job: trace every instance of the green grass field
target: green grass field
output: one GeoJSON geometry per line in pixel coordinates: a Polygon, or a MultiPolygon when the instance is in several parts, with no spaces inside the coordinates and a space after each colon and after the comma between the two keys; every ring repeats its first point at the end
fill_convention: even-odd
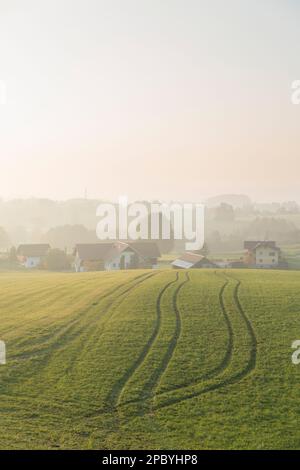
{"type": "Polygon", "coordinates": [[[300,367],[291,364],[291,343],[300,337],[300,272],[240,270],[225,271],[201,270],[185,271],[141,271],[71,274],[27,273],[0,273],[0,339],[7,343],[7,364],[0,366],[0,418],[1,424],[0,449],[241,449],[300,448],[300,367]]]}

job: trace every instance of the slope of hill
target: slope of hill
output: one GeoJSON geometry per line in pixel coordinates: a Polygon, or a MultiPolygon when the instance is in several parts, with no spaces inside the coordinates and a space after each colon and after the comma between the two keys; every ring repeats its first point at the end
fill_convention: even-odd
{"type": "Polygon", "coordinates": [[[300,397],[300,368],[291,364],[291,342],[300,337],[300,273],[273,271],[202,271],[178,272],[167,270],[74,274],[21,273],[0,274],[1,289],[0,308],[1,315],[0,338],[7,344],[7,365],[0,367],[0,417],[3,431],[0,436],[0,448],[48,448],[53,449],[76,448],[128,449],[135,448],[178,449],[247,448],[300,448],[300,433],[298,428],[300,397]]]}

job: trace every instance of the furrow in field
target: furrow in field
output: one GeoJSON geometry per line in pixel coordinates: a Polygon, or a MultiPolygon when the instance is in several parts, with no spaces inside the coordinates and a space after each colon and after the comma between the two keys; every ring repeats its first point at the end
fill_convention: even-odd
{"type": "Polygon", "coordinates": [[[219,301],[221,309],[225,322],[227,329],[228,335],[228,339],[227,348],[224,356],[222,360],[216,367],[204,374],[199,377],[195,377],[195,379],[184,383],[177,386],[170,387],[158,392],[154,395],[161,396],[176,390],[177,391],[181,391],[186,389],[194,385],[200,384],[202,382],[213,378],[225,371],[229,364],[232,356],[233,348],[233,341],[234,337],[233,330],[229,315],[226,309],[223,296],[226,288],[228,285],[228,280],[227,280],[222,286],[219,292],[219,301]]]}
{"type": "Polygon", "coordinates": [[[107,401],[113,409],[115,407],[121,402],[122,396],[125,390],[127,385],[133,376],[144,363],[159,333],[161,324],[161,301],[164,294],[169,287],[174,283],[178,281],[178,273],[176,273],[175,280],[170,281],[163,286],[158,295],[156,303],[156,319],[153,331],[150,337],[144,347],[141,353],[137,359],[120,379],[114,386],[107,399],[107,401]]]}
{"type": "MultiPolygon", "coordinates": [[[[135,352],[138,357],[143,346],[143,339],[147,330],[151,336],[155,317],[155,305],[162,285],[160,277],[166,275],[159,271],[151,274],[151,278],[159,274],[157,281],[149,283],[149,289],[141,285],[139,290],[132,295],[121,300],[127,300],[124,306],[120,308],[121,303],[112,307],[117,308],[113,316],[110,311],[109,319],[102,330],[101,323],[96,331],[94,328],[94,336],[83,342],[85,346],[74,366],[74,372],[65,383],[70,390],[70,394],[76,394],[76,389],[78,382],[85,383],[85,387],[91,389],[94,400],[90,399],[87,405],[87,411],[84,415],[85,418],[95,418],[106,415],[115,415],[110,398],[113,384],[116,377],[123,377],[128,368],[128,357],[131,353],[131,348],[135,346],[128,343],[127,333],[133,335],[131,328],[127,331],[127,322],[131,319],[134,328],[136,324],[140,326],[139,336],[140,348],[135,352]],[[89,371],[94,369],[92,382],[89,371]],[[108,353],[112,355],[109,361],[105,358],[108,353]],[[152,291],[152,295],[145,296],[152,291]]],[[[82,346],[82,334],[79,341],[82,346]]],[[[68,351],[68,361],[70,356],[70,351],[68,351]]]]}
{"type": "MultiPolygon", "coordinates": [[[[25,291],[27,295],[24,295],[24,290],[16,295],[18,296],[11,296],[7,293],[6,304],[0,304],[0,308],[2,313],[2,322],[10,318],[11,311],[11,305],[14,305],[14,313],[18,310],[20,311],[20,316],[22,319],[22,323],[26,322],[26,325],[32,324],[36,324],[37,320],[38,319],[26,319],[26,307],[30,298],[31,305],[36,305],[36,301],[41,301],[40,308],[46,307],[47,305],[52,304],[64,294],[70,287],[67,283],[61,286],[48,286],[40,290],[37,285],[31,289],[25,291]],[[4,313],[6,309],[9,312],[5,318],[4,313]],[[21,302],[18,301],[20,297],[21,302]]],[[[15,330],[15,325],[13,325],[6,328],[1,327],[1,333],[2,337],[15,330]]],[[[72,284],[72,289],[78,285],[80,287],[80,282],[72,284]]],[[[30,310],[27,314],[31,315],[30,310]]],[[[15,313],[14,320],[17,316],[15,313]]],[[[38,320],[41,320],[40,316],[38,320]]]]}
{"type": "MultiPolygon", "coordinates": [[[[28,376],[23,375],[22,383],[22,387],[15,391],[14,398],[18,401],[23,400],[24,405],[27,401],[32,404],[32,397],[38,397],[37,406],[39,410],[46,409],[50,406],[58,406],[63,409],[68,413],[76,414],[76,409],[80,409],[83,405],[83,401],[73,397],[73,392],[76,390],[77,380],[81,381],[76,372],[70,384],[68,378],[72,376],[73,368],[83,353],[82,344],[86,343],[89,354],[90,349],[99,339],[103,330],[99,330],[97,324],[91,326],[91,319],[98,316],[95,311],[99,306],[94,302],[85,313],[83,317],[85,320],[84,325],[80,325],[80,330],[76,329],[76,333],[72,336],[70,332],[65,331],[59,340],[59,344],[50,345],[44,353],[44,356],[38,358],[38,362],[35,361],[34,372],[30,372],[28,376]],[[30,393],[30,385],[37,375],[39,386],[35,386],[30,393]],[[65,381],[65,394],[62,402],[61,389],[62,385],[58,382],[65,381]],[[26,389],[26,395],[22,393],[24,386],[26,389]],[[51,390],[50,394],[47,393],[51,390]]],[[[145,281],[150,277],[155,276],[158,272],[149,274],[145,273],[136,277],[104,294],[105,298],[110,296],[115,291],[125,286],[131,285],[116,296],[113,297],[101,312],[101,320],[103,316],[105,324],[107,320],[106,315],[117,301],[119,306],[124,299],[124,295],[145,281]],[[132,286],[130,283],[137,280],[132,286]]],[[[98,414],[99,405],[95,404],[94,408],[94,412],[98,414]]],[[[85,404],[89,409],[92,404],[89,399],[85,404]]]]}
{"type": "MultiPolygon", "coordinates": [[[[89,320],[87,329],[86,325],[82,326],[81,330],[76,333],[76,339],[80,334],[80,341],[81,345],[84,344],[83,349],[81,346],[80,354],[83,355],[86,351],[88,355],[89,350],[95,346],[105,331],[107,324],[114,316],[116,312],[116,308],[119,307],[126,298],[126,295],[138,287],[144,282],[158,274],[157,271],[156,273],[146,274],[137,277],[138,280],[116,296],[112,298],[109,302],[101,311],[101,315],[99,319],[99,312],[92,311],[92,316],[89,320]]],[[[72,371],[78,352],[72,356],[71,351],[68,351],[68,366],[65,373],[69,374],[72,371]]]]}
{"type": "Polygon", "coordinates": [[[237,307],[240,313],[243,318],[247,328],[249,335],[251,339],[251,351],[249,360],[247,366],[241,374],[240,378],[242,378],[249,374],[253,370],[254,370],[256,366],[257,348],[257,340],[256,336],[255,331],[250,320],[244,310],[240,301],[239,296],[239,290],[241,285],[241,281],[239,280],[236,286],[234,293],[234,299],[237,307]]]}
{"type": "MultiPolygon", "coordinates": [[[[167,394],[173,391],[181,391],[187,389],[192,385],[198,384],[219,374],[226,369],[230,361],[233,347],[233,331],[229,316],[226,310],[223,297],[225,288],[228,284],[228,279],[222,286],[218,294],[219,299],[220,309],[224,317],[228,332],[228,340],[225,354],[220,364],[215,368],[207,373],[188,382],[161,390],[157,390],[162,379],[174,355],[177,343],[179,339],[182,327],[181,314],[178,304],[178,296],[180,291],[186,283],[190,281],[189,273],[185,273],[186,278],[177,288],[172,296],[171,303],[175,319],[174,330],[166,346],[162,343],[155,346],[161,350],[165,347],[166,350],[161,359],[157,358],[157,354],[152,356],[152,363],[148,364],[151,371],[152,364],[158,363],[152,374],[150,373],[150,378],[146,378],[145,382],[141,390],[137,396],[123,401],[119,406],[133,404],[145,406],[142,404],[151,398],[156,398],[167,394]]],[[[161,318],[161,307],[162,295],[158,300],[158,311],[161,318]]],[[[168,338],[168,334],[166,330],[163,336],[168,338]]]]}
{"type": "Polygon", "coordinates": [[[234,371],[229,374],[231,375],[225,377],[219,381],[206,385],[200,390],[195,389],[195,390],[183,396],[168,397],[165,402],[163,402],[156,407],[156,409],[160,409],[189,400],[212,391],[215,391],[225,387],[239,382],[247,376],[255,369],[257,350],[257,341],[254,329],[240,302],[238,294],[241,283],[238,280],[234,290],[233,297],[237,310],[244,323],[250,342],[250,346],[249,357],[244,367],[239,371],[235,373],[234,371]]]}
{"type": "Polygon", "coordinates": [[[178,306],[178,296],[181,290],[187,282],[191,282],[188,271],[185,275],[185,281],[181,282],[174,293],[172,300],[172,307],[175,314],[176,321],[174,333],[171,339],[167,350],[162,360],[161,367],[154,372],[153,376],[150,381],[148,386],[149,394],[150,395],[154,394],[160,383],[173,357],[178,341],[180,337],[182,325],[181,324],[181,315],[180,310],[178,306]]]}
{"type": "MultiPolygon", "coordinates": [[[[83,326],[76,333],[76,337],[84,331],[88,326],[88,331],[91,332],[99,320],[99,315],[95,313],[95,309],[97,309],[97,313],[101,313],[101,319],[108,313],[110,313],[110,309],[115,305],[120,298],[123,299],[123,297],[133,289],[140,285],[140,284],[154,275],[146,273],[136,277],[129,281],[120,285],[103,295],[83,312],[81,312],[80,316],[72,324],[67,326],[65,330],[59,336],[55,338],[55,342],[57,347],[61,346],[61,340],[65,338],[67,339],[67,335],[70,334],[75,325],[75,328],[82,318],[84,318],[85,322],[83,326]],[[117,293],[118,294],[111,299],[100,312],[98,312],[98,308],[100,303],[107,298],[112,296],[117,293]],[[119,292],[124,286],[126,289],[119,292]],[[87,323],[87,320],[94,320],[91,322],[87,323]],[[88,317],[88,314],[91,314],[91,318],[88,317]]],[[[101,324],[104,326],[104,323],[101,324]]]]}
{"type": "MultiPolygon", "coordinates": [[[[32,348],[28,351],[17,354],[11,356],[11,359],[24,359],[33,355],[42,353],[46,350],[53,350],[53,345],[55,344],[59,347],[61,340],[67,335],[72,332],[75,326],[79,323],[82,318],[87,316],[88,312],[108,297],[113,295],[120,290],[133,282],[145,277],[148,274],[144,274],[137,276],[125,283],[121,283],[114,288],[107,291],[102,294],[97,299],[97,288],[95,294],[95,299],[91,304],[83,305],[83,308],[76,309],[77,313],[73,315],[71,320],[67,317],[63,325],[55,328],[55,329],[48,333],[48,337],[42,336],[40,339],[40,343],[35,343],[36,348],[32,348]],[[40,344],[44,345],[41,349],[40,344]]],[[[78,291],[78,298],[82,297],[82,291],[78,291]]],[[[55,299],[50,298],[51,303],[55,303],[55,299]]],[[[26,322],[26,326],[35,321],[33,320],[30,322],[26,322]]]]}
{"type": "MultiPolygon", "coordinates": [[[[1,300],[0,304],[0,308],[2,316],[2,323],[6,323],[10,324],[10,317],[15,318],[20,316],[22,320],[18,325],[19,329],[21,325],[23,331],[29,332],[28,327],[32,325],[36,327],[41,323],[41,335],[42,333],[42,322],[49,319],[49,311],[44,315],[40,314],[50,306],[55,308],[58,300],[64,300],[65,303],[69,302],[73,304],[79,300],[78,304],[84,304],[83,300],[86,293],[89,298],[90,288],[89,282],[96,283],[94,278],[82,280],[79,275],[78,279],[73,278],[72,281],[64,280],[62,284],[52,284],[45,286],[48,281],[46,277],[42,283],[33,283],[34,287],[26,288],[24,296],[24,289],[16,296],[6,292],[6,303],[1,300]],[[32,309],[28,307],[33,306],[39,313],[37,317],[32,318],[32,309]],[[14,316],[11,315],[11,305],[14,305],[14,316]],[[20,296],[21,302],[18,299],[20,296]]],[[[1,332],[2,338],[17,330],[15,324],[6,328],[1,327],[1,332]]],[[[51,338],[55,332],[61,329],[56,319],[54,323],[54,329],[50,334],[51,338]]],[[[24,336],[21,331],[19,335],[22,341],[15,343],[21,347],[24,336]]],[[[43,344],[49,338],[42,336],[43,344]]],[[[111,290],[107,293],[112,294],[111,290]]],[[[20,285],[15,288],[19,289],[20,285]]],[[[48,321],[47,323],[47,331],[48,329],[48,321]]]]}
{"type": "MultiPolygon", "coordinates": [[[[145,274],[141,276],[139,276],[140,280],[133,286],[128,287],[128,289],[127,289],[121,293],[116,297],[113,299],[112,300],[110,306],[112,306],[119,297],[123,297],[125,294],[129,293],[132,289],[136,287],[143,282],[153,277],[159,273],[157,272],[156,272],[149,274],[145,274]]],[[[113,313],[112,311],[112,317],[115,313],[115,309],[113,313]]]]}
{"type": "MultiPolygon", "coordinates": [[[[45,380],[40,380],[39,383],[44,385],[45,389],[49,388],[49,383],[53,387],[55,383],[65,379],[67,375],[71,373],[74,364],[79,356],[83,351],[82,344],[87,344],[91,336],[97,332],[97,325],[99,318],[95,310],[99,308],[99,304],[103,299],[113,295],[117,291],[129,285],[125,290],[113,297],[101,312],[101,320],[107,321],[106,315],[115,302],[122,302],[124,295],[139,285],[148,278],[153,276],[158,273],[149,274],[145,273],[107,292],[85,310],[80,312],[80,318],[63,328],[60,333],[54,336],[52,341],[46,343],[45,347],[41,348],[34,358],[35,362],[34,373],[30,373],[28,378],[31,383],[33,377],[37,375],[41,378],[42,374],[45,374],[45,380]],[[48,371],[48,365],[51,365],[51,376],[48,371]],[[80,339],[79,344],[76,343],[80,339]],[[96,319],[96,322],[91,321],[96,319]],[[135,281],[133,285],[130,284],[135,281]]],[[[50,398],[55,400],[54,388],[50,398]]],[[[36,388],[32,392],[34,396],[38,393],[36,388]]],[[[69,399],[64,403],[72,403],[69,399]]],[[[21,395],[19,391],[16,395],[21,395]]],[[[97,339],[101,336],[98,334],[97,339]]],[[[94,342],[95,338],[91,340],[94,342]]]]}
{"type": "MultiPolygon", "coordinates": [[[[173,391],[181,391],[187,389],[192,385],[196,385],[206,380],[211,379],[225,370],[228,366],[231,359],[233,347],[233,329],[231,324],[229,315],[226,309],[223,296],[225,290],[228,285],[228,280],[222,285],[218,295],[220,307],[224,318],[228,333],[228,340],[225,354],[221,362],[213,369],[199,377],[195,377],[195,379],[176,386],[165,388],[162,390],[157,390],[164,374],[166,371],[175,351],[176,345],[180,336],[181,326],[180,310],[178,304],[178,295],[183,286],[190,280],[189,273],[186,273],[186,280],[179,285],[172,297],[172,305],[176,320],[174,332],[170,340],[169,345],[164,355],[159,367],[156,368],[144,386],[139,397],[124,401],[118,405],[121,406],[131,404],[140,404],[144,401],[152,397],[156,398],[167,394],[173,391]]],[[[160,297],[158,305],[159,310],[161,310],[161,299],[160,297]]]]}

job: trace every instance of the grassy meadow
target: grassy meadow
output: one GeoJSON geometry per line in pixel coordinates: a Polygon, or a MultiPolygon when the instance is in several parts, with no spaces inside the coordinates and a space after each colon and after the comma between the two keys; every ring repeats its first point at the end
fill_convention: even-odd
{"type": "Polygon", "coordinates": [[[291,364],[291,343],[300,337],[300,271],[224,270],[159,271],[137,270],[131,271],[72,274],[38,272],[34,273],[0,273],[0,339],[7,343],[7,365],[0,365],[0,418],[1,422],[0,449],[300,449],[300,367],[291,364]]]}

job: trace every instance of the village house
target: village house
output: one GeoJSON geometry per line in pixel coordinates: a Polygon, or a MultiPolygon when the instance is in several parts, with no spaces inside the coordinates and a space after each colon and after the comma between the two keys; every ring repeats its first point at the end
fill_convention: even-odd
{"type": "Polygon", "coordinates": [[[171,263],[173,268],[178,269],[182,269],[205,268],[215,268],[216,266],[215,264],[206,257],[200,254],[195,253],[191,252],[185,252],[185,253],[171,263]]]}
{"type": "Polygon", "coordinates": [[[87,244],[76,244],[73,255],[75,256],[74,267],[76,272],[104,270],[114,270],[138,268],[155,268],[160,254],[156,243],[146,241],[128,242],[117,241],[115,242],[106,242],[87,244]]]}
{"type": "Polygon", "coordinates": [[[50,244],[21,244],[17,250],[17,258],[20,264],[26,268],[34,268],[41,267],[46,258],[46,257],[50,250],[50,244]]]}
{"type": "Polygon", "coordinates": [[[243,258],[239,259],[214,259],[214,263],[216,266],[216,267],[224,269],[239,268],[244,268],[245,266],[245,264],[243,258]]]}
{"type": "Polygon", "coordinates": [[[244,248],[246,251],[244,258],[245,264],[251,267],[264,268],[272,268],[279,267],[280,263],[280,258],[281,252],[280,248],[276,246],[276,241],[244,241],[244,248]]]}

